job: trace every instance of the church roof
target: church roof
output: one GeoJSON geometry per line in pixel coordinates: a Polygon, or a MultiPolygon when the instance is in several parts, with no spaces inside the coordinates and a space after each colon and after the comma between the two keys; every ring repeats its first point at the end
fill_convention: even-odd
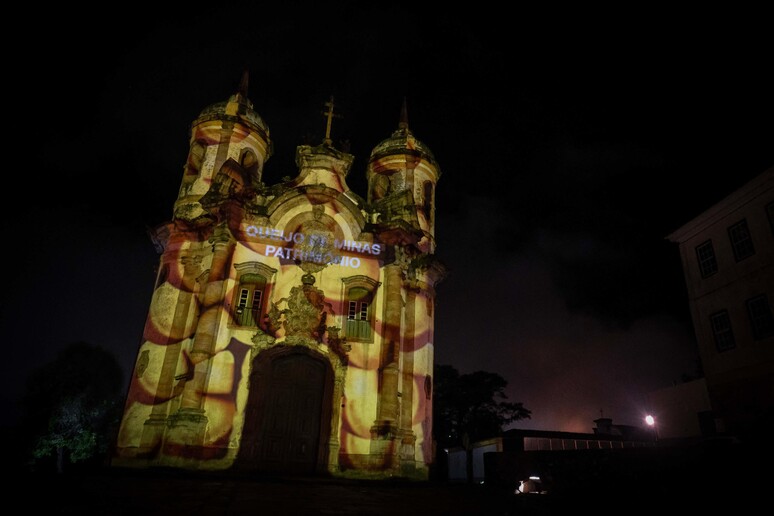
{"type": "Polygon", "coordinates": [[[415,137],[408,126],[408,121],[406,103],[404,100],[401,112],[401,117],[398,129],[391,134],[391,136],[382,141],[373,148],[370,157],[370,162],[384,156],[396,154],[410,154],[422,157],[438,168],[438,165],[432,152],[427,146],[415,137]]]}
{"type": "Polygon", "coordinates": [[[220,119],[238,121],[257,131],[261,132],[268,138],[269,132],[269,128],[258,113],[254,110],[252,101],[247,97],[248,74],[245,70],[239,87],[239,91],[231,95],[227,101],[220,102],[212,104],[202,110],[192,125],[196,125],[207,120],[220,119]]]}
{"type": "Polygon", "coordinates": [[[228,101],[219,102],[211,105],[202,110],[194,124],[197,124],[205,120],[229,118],[235,116],[252,128],[257,129],[264,133],[268,134],[269,130],[267,125],[260,116],[253,108],[252,102],[245,98],[241,98],[241,94],[237,93],[229,97],[228,101]],[[239,106],[237,112],[233,115],[228,112],[228,106],[235,103],[239,106]]]}

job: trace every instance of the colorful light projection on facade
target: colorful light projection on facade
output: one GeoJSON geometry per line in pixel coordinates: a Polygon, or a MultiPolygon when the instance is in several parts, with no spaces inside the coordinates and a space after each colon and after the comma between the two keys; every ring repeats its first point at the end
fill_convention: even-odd
{"type": "Polygon", "coordinates": [[[153,238],[161,254],[160,267],[119,434],[114,464],[130,466],[158,465],[202,469],[238,469],[385,477],[399,475],[424,478],[433,459],[432,428],[433,308],[436,284],[444,277],[443,267],[428,251],[433,248],[433,212],[429,198],[440,172],[431,154],[398,144],[410,134],[406,124],[393,134],[386,152],[372,154],[367,175],[403,176],[396,191],[381,191],[378,199],[369,191],[370,205],[352,193],[344,181],[353,157],[328,145],[298,147],[299,178],[270,188],[259,182],[269,152],[268,130],[241,91],[228,101],[205,109],[192,128],[191,149],[173,220],[156,228],[153,238]]]}

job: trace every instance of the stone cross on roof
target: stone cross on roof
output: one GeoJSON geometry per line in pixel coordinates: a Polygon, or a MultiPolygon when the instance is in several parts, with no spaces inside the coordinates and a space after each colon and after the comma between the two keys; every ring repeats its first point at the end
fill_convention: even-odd
{"type": "Polygon", "coordinates": [[[327,109],[328,110],[321,113],[326,116],[327,120],[324,142],[325,145],[332,145],[332,141],[330,135],[331,134],[332,118],[342,118],[342,115],[334,113],[334,98],[335,97],[331,96],[329,101],[325,102],[324,104],[327,109]]]}

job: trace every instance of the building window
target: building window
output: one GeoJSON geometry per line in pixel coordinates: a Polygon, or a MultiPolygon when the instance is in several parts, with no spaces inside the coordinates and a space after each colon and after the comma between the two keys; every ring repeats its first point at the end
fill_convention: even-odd
{"type": "Polygon", "coordinates": [[[716,273],[718,269],[714,250],[711,239],[696,247],[696,253],[702,278],[705,278],[716,273]]]}
{"type": "Polygon", "coordinates": [[[235,325],[254,328],[262,327],[262,316],[266,312],[265,301],[268,292],[269,280],[277,270],[263,264],[255,262],[249,262],[234,265],[237,271],[236,286],[234,290],[232,317],[235,325]]]}
{"type": "Polygon", "coordinates": [[[728,230],[729,237],[732,245],[735,258],[737,262],[751,256],[755,253],[750,233],[745,218],[739,222],[729,227],[728,230]]]}
{"type": "Polygon", "coordinates": [[[757,341],[774,335],[774,317],[767,299],[766,295],[760,295],[747,300],[746,305],[754,337],[757,341]]]}
{"type": "Polygon", "coordinates": [[[771,202],[767,204],[766,209],[769,222],[772,233],[774,234],[774,202],[771,202]]]}
{"type": "Polygon", "coordinates": [[[236,323],[241,326],[258,327],[261,320],[263,294],[266,286],[266,279],[260,275],[254,274],[245,274],[240,277],[240,281],[238,291],[239,292],[234,314],[236,323]]]}
{"type": "Polygon", "coordinates": [[[735,348],[735,341],[731,325],[731,321],[727,311],[725,309],[710,316],[711,324],[717,350],[721,352],[735,348]]]}
{"type": "Polygon", "coordinates": [[[346,325],[346,335],[349,340],[369,341],[372,340],[372,293],[364,288],[355,287],[349,290],[347,298],[348,304],[348,309],[346,325]]]}
{"type": "Polygon", "coordinates": [[[383,198],[388,194],[389,190],[389,178],[382,174],[377,174],[372,181],[372,195],[374,202],[383,198]]]}
{"type": "Polygon", "coordinates": [[[240,160],[240,164],[247,173],[249,177],[253,177],[257,176],[259,162],[257,157],[253,151],[249,149],[243,149],[240,160]]]}
{"type": "Polygon", "coordinates": [[[376,289],[380,283],[366,276],[355,276],[341,279],[344,283],[345,303],[344,307],[346,316],[344,332],[348,341],[362,341],[369,342],[373,341],[374,313],[374,302],[376,289]]]}

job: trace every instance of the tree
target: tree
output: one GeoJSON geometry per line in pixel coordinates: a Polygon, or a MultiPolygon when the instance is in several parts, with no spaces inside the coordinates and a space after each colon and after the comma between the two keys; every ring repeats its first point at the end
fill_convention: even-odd
{"type": "Polygon", "coordinates": [[[531,411],[523,407],[522,403],[504,401],[508,399],[504,391],[508,382],[498,374],[482,371],[461,375],[453,366],[437,364],[434,371],[433,419],[434,438],[440,447],[466,446],[480,440],[495,437],[502,433],[504,426],[514,421],[531,418],[531,411]]]}
{"type": "Polygon", "coordinates": [[[120,366],[112,354],[102,348],[82,342],[75,342],[65,347],[53,361],[32,372],[28,378],[26,392],[23,400],[25,412],[23,424],[26,433],[30,436],[29,449],[33,462],[50,458],[55,458],[57,471],[62,473],[67,463],[96,461],[107,456],[120,418],[122,403],[123,372],[120,366]]]}
{"type": "Polygon", "coordinates": [[[35,458],[42,459],[55,454],[56,458],[57,472],[63,472],[66,459],[77,462],[89,459],[99,451],[105,451],[100,449],[98,438],[95,428],[99,426],[97,421],[106,411],[99,408],[90,408],[85,405],[83,395],[73,398],[62,399],[59,406],[55,407],[48,424],[48,432],[39,437],[32,452],[35,458]]]}

